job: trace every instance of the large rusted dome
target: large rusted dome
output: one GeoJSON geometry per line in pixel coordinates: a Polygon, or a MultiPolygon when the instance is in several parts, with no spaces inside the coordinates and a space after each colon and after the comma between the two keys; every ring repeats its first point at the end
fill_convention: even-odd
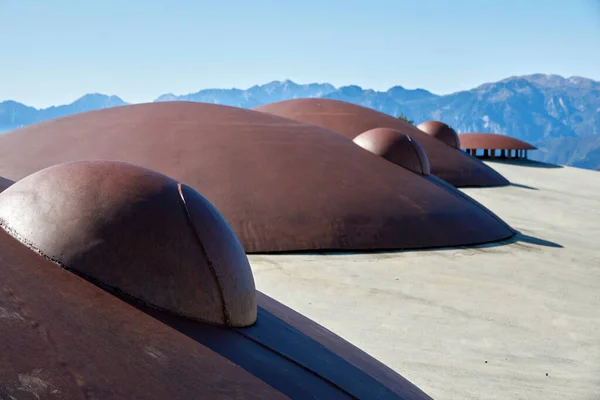
{"type": "Polygon", "coordinates": [[[216,105],[186,102],[172,102],[135,105],[94,111],[44,122],[4,134],[0,138],[0,175],[16,180],[54,164],[76,160],[101,159],[128,162],[161,172],[199,191],[219,209],[233,228],[247,252],[263,252],[325,249],[334,250],[401,249],[465,245],[501,240],[513,236],[513,231],[488,210],[455,190],[363,150],[348,138],[328,130],[256,111],[216,105]]]}
{"type": "Polygon", "coordinates": [[[0,194],[1,226],[0,231],[0,399],[8,399],[259,399],[312,398],[335,399],[367,398],[390,399],[430,399],[427,395],[399,375],[335,335],[270,298],[255,291],[247,259],[219,212],[195,191],[160,174],[129,165],[97,162],[58,165],[29,176],[0,194]],[[203,322],[162,303],[171,297],[178,306],[188,301],[196,311],[221,306],[231,311],[232,301],[250,302],[253,325],[236,328],[203,322]],[[215,301],[214,287],[220,287],[226,303],[215,301]],[[196,285],[196,294],[189,288],[196,285]]]}
{"type": "Polygon", "coordinates": [[[459,150],[448,146],[443,142],[400,119],[368,108],[336,100],[312,98],[310,99],[297,99],[278,102],[258,107],[257,110],[276,115],[319,126],[342,134],[352,139],[362,133],[375,128],[389,128],[397,130],[414,138],[418,141],[427,154],[431,168],[431,173],[457,187],[480,186],[502,186],[510,183],[498,173],[478,160],[465,154],[459,150]]]}
{"type": "Polygon", "coordinates": [[[453,128],[446,124],[439,121],[427,121],[417,125],[417,128],[454,148],[460,148],[460,141],[457,132],[453,128]]]}

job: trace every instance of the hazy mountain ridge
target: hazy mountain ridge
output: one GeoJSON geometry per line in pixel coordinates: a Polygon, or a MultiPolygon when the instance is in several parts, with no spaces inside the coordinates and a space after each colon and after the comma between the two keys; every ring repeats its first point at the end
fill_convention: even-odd
{"type": "Polygon", "coordinates": [[[396,116],[404,114],[418,123],[430,119],[436,119],[448,123],[460,132],[485,131],[506,134],[537,144],[551,138],[584,136],[600,134],[600,82],[580,77],[565,78],[555,75],[536,74],[527,76],[512,77],[493,83],[487,83],[475,88],[447,95],[437,95],[422,89],[406,89],[400,86],[396,86],[383,93],[353,85],[336,88],[327,84],[298,85],[290,81],[274,82],[244,90],[220,90],[226,96],[215,96],[215,90],[206,90],[183,96],[171,96],[169,100],[201,101],[249,108],[268,103],[301,97],[322,97],[350,102],[368,107],[396,116]],[[297,92],[300,87],[314,89],[297,92]]]}
{"type": "Polygon", "coordinates": [[[581,168],[600,170],[600,135],[590,135],[579,137],[567,137],[548,139],[539,143],[538,146],[539,150],[532,153],[534,159],[564,165],[568,165],[581,168]]]}
{"type": "Polygon", "coordinates": [[[67,105],[54,106],[43,109],[36,109],[11,100],[0,102],[0,133],[42,121],[82,112],[111,107],[126,105],[127,103],[117,96],[111,96],[96,93],[92,94],[88,94],[67,105]]]}
{"type": "Polygon", "coordinates": [[[155,102],[168,101],[189,101],[202,102],[226,105],[245,108],[251,108],[268,103],[297,98],[306,98],[323,97],[337,89],[333,85],[327,84],[311,83],[313,84],[300,85],[288,80],[282,82],[274,81],[260,86],[256,85],[246,90],[236,89],[207,89],[194,93],[178,96],[171,94],[163,95],[154,100],[155,102]]]}
{"type": "MultiPolygon", "coordinates": [[[[406,89],[399,85],[382,92],[351,85],[337,88],[327,83],[298,84],[291,81],[275,81],[245,89],[207,89],[185,95],[163,94],[154,101],[195,101],[249,108],[273,102],[297,98],[314,97],[336,99],[361,105],[396,116],[403,114],[418,123],[432,118],[448,123],[459,132],[483,131],[506,134],[531,142],[541,148],[535,157],[544,161],[591,168],[600,167],[600,91],[600,82],[580,77],[565,78],[557,75],[534,74],[534,75],[510,77],[497,82],[484,84],[472,89],[445,95],[437,95],[423,89],[406,89]]],[[[91,93],[70,104],[38,110],[13,101],[0,102],[0,132],[33,123],[74,113],[128,104],[119,97],[91,93]]]]}

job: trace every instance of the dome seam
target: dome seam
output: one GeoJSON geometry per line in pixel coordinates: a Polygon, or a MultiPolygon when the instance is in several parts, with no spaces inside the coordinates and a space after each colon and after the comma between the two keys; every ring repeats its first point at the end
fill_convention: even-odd
{"type": "Polygon", "coordinates": [[[226,326],[231,327],[232,325],[229,310],[228,310],[222,286],[213,263],[206,250],[195,228],[184,197],[181,183],[177,183],[177,187],[181,203],[185,213],[188,224],[193,233],[201,252],[205,259],[209,270],[216,284],[222,306],[223,319],[226,326]]]}
{"type": "Polygon", "coordinates": [[[416,139],[411,138],[409,135],[405,135],[408,137],[411,149],[412,149],[415,155],[416,156],[420,166],[420,175],[425,175],[425,172],[423,164],[420,156],[418,152],[415,147],[415,145],[412,141],[416,139]]]}

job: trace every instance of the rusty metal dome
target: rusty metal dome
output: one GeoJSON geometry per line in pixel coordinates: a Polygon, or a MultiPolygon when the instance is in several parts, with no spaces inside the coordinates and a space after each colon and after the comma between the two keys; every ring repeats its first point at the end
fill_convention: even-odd
{"type": "Polygon", "coordinates": [[[460,144],[462,149],[508,150],[536,150],[536,147],[528,143],[513,137],[505,135],[490,133],[465,133],[460,135],[460,144]]]}
{"type": "Polygon", "coordinates": [[[288,100],[269,104],[255,108],[260,111],[311,124],[337,132],[351,139],[366,131],[376,128],[389,128],[397,130],[417,140],[426,153],[430,163],[431,173],[456,187],[481,187],[504,186],[509,184],[508,180],[494,170],[477,159],[470,156],[459,150],[447,145],[434,137],[427,134],[411,124],[399,119],[372,109],[349,103],[330,99],[312,98],[288,100]]]}
{"type": "Polygon", "coordinates": [[[459,137],[457,133],[453,128],[446,124],[439,121],[427,121],[417,125],[417,128],[454,148],[460,148],[460,142],[459,137]]]}
{"type": "Polygon", "coordinates": [[[399,166],[421,175],[430,175],[430,170],[429,161],[424,151],[416,140],[396,130],[385,128],[378,128],[362,133],[353,139],[354,143],[365,149],[390,161],[399,166]]]}
{"type": "Polygon", "coordinates": [[[71,163],[50,167],[21,180],[0,194],[0,367],[0,399],[73,399],[78,398],[166,400],[204,399],[287,399],[291,398],[429,400],[429,396],[394,371],[321,326],[254,289],[251,272],[239,243],[217,210],[190,188],[157,172],[122,163],[102,161],[71,163]]]}
{"type": "Polygon", "coordinates": [[[63,267],[93,281],[151,306],[183,316],[219,325],[240,327],[253,324],[256,319],[255,285],[249,263],[242,247],[232,230],[216,209],[203,197],[190,188],[156,172],[123,163],[98,161],[68,163],[46,168],[19,181],[0,194],[0,224],[6,231],[32,249],[63,267]]]}
{"type": "MultiPolygon", "coordinates": [[[[413,249],[476,244],[506,239],[514,234],[513,230],[481,205],[453,189],[366,152],[347,137],[326,129],[262,112],[218,105],[187,102],[168,102],[125,106],[83,113],[28,126],[0,136],[0,175],[15,181],[49,166],[70,161],[104,159],[130,163],[160,172],[196,190],[217,207],[239,238],[246,252],[255,253],[312,250],[340,250],[413,249]]],[[[423,141],[434,142],[433,153],[427,152],[433,174],[432,154],[438,151],[468,162],[452,168],[457,173],[485,172],[484,164],[412,127],[420,136],[417,141],[424,147],[423,141]]]]}

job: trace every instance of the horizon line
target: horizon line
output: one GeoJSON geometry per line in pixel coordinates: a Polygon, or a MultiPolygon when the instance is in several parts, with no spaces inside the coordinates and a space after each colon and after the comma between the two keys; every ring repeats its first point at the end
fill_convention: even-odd
{"type": "Polygon", "coordinates": [[[127,104],[137,104],[152,103],[164,96],[169,96],[182,97],[197,94],[204,91],[217,90],[231,91],[232,90],[247,91],[256,87],[263,87],[275,83],[283,84],[284,83],[291,83],[298,86],[321,85],[330,85],[336,90],[354,86],[359,88],[364,91],[372,91],[378,93],[385,93],[395,88],[399,87],[408,91],[425,91],[439,97],[447,96],[476,89],[489,84],[493,84],[512,79],[536,76],[557,77],[565,80],[578,79],[582,79],[598,83],[600,82],[590,78],[575,75],[567,77],[559,74],[549,73],[530,73],[532,74],[514,75],[495,81],[485,82],[473,87],[445,94],[441,94],[435,93],[424,88],[407,88],[399,84],[392,86],[384,91],[378,91],[371,88],[367,88],[356,84],[352,84],[336,86],[327,82],[319,82],[301,83],[295,82],[290,79],[278,80],[274,80],[261,84],[255,84],[244,89],[233,87],[208,87],[184,94],[175,94],[171,92],[161,94],[150,101],[136,102],[128,102],[118,95],[99,92],[91,92],[85,93],[78,97],[70,103],[56,104],[40,108],[12,99],[7,99],[0,101],[1,104],[12,102],[40,111],[58,107],[71,105],[87,96],[91,96],[98,95],[108,97],[115,97],[127,104]]]}

